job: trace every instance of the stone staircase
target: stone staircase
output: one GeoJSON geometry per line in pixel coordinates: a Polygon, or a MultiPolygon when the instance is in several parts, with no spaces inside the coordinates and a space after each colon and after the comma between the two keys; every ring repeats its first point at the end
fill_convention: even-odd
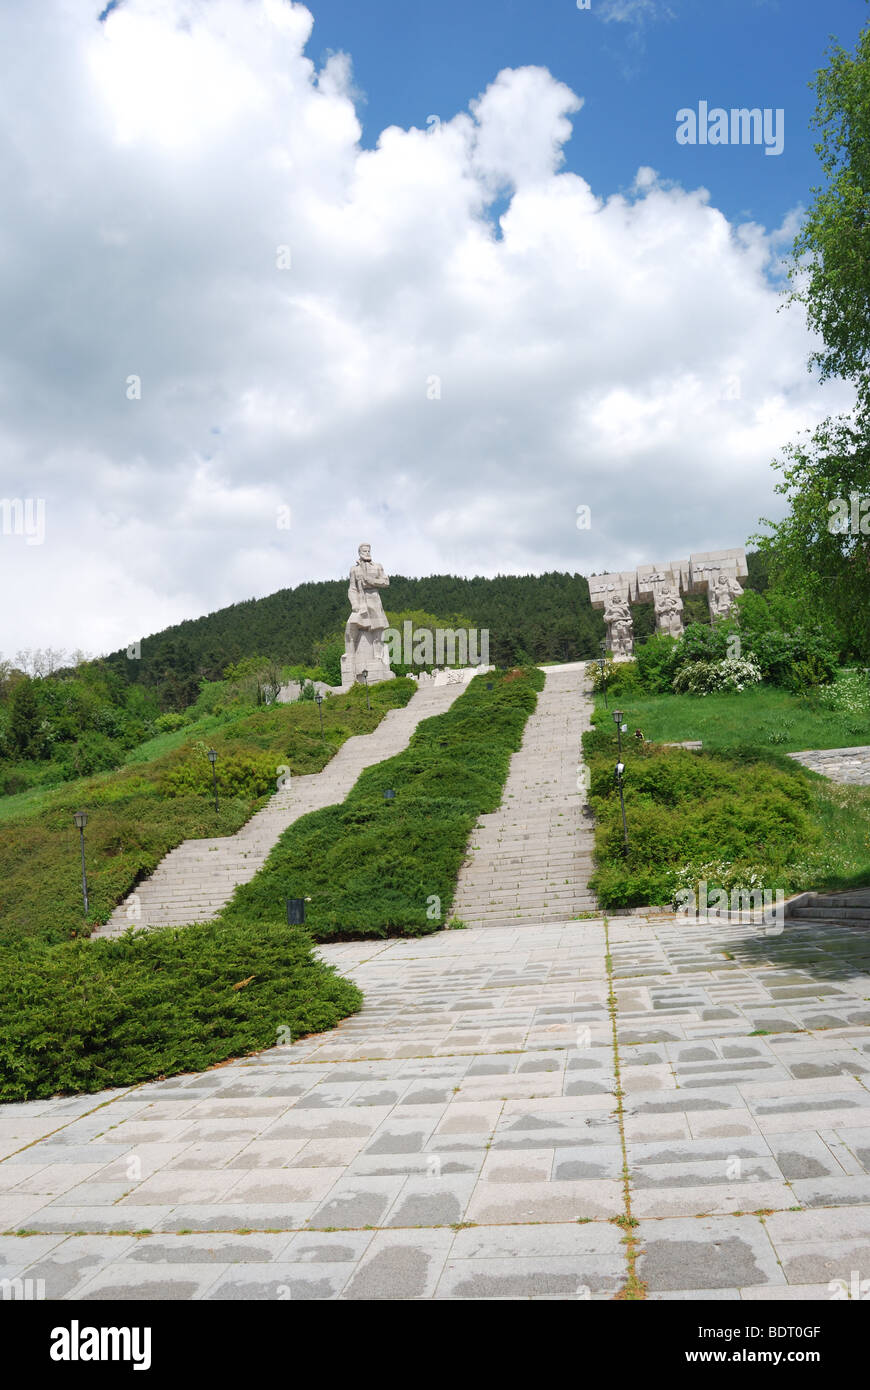
{"type": "Polygon", "coordinates": [[[592,869],[593,831],[582,812],[583,800],[577,786],[577,767],[581,760],[581,735],[590,725],[592,701],[587,691],[584,662],[546,670],[546,683],[526,727],[521,747],[512,759],[501,805],[496,812],[481,817],[470,838],[468,856],[459,876],[452,914],[472,927],[567,922],[583,912],[595,911],[597,904],[587,885],[592,869]]]}
{"type": "Polygon", "coordinates": [[[807,922],[831,922],[859,927],[870,927],[870,888],[833,893],[821,893],[811,892],[801,895],[786,906],[786,919],[807,922]]]}
{"type": "Polygon", "coordinates": [[[389,710],[373,733],[349,738],[319,774],[292,777],[234,836],[186,840],[165,856],[151,877],[139,884],[133,893],[116,908],[107,923],[95,929],[93,937],[115,937],[129,928],[175,926],[213,919],[229,900],[237,886],[252,879],[285,829],[301,815],[343,801],[364,769],[402,752],[420,721],[445,712],[466,687],[460,683],[420,689],[403,709],[389,710]]]}

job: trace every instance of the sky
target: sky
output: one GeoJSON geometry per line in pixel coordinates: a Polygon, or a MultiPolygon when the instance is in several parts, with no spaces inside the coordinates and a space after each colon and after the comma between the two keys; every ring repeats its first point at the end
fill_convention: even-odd
{"type": "Polygon", "coordinates": [[[784,262],[819,173],[813,149],[811,82],[833,35],[850,50],[870,15],[865,0],[540,0],[365,0],[44,0],[0,6],[0,48],[7,58],[0,103],[0,593],[0,654],[47,646],[106,653],[181,620],[309,580],[345,577],[362,540],[389,572],[410,575],[611,571],[746,543],[763,517],[783,514],[772,463],[787,443],[853,402],[845,382],[819,383],[806,367],[813,345],[801,306],[785,304],[784,262]],[[713,114],[742,108],[766,112],[757,143],[740,143],[741,122],[713,114]]]}

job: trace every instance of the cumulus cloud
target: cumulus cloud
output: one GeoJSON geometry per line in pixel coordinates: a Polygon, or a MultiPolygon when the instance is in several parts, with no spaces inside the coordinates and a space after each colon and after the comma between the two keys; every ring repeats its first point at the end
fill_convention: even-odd
{"type": "Polygon", "coordinates": [[[389,571],[408,573],[616,569],[743,541],[762,513],[776,510],[770,459],[787,439],[848,401],[844,387],[815,385],[804,367],[811,344],[798,309],[780,313],[775,275],[784,230],[730,225],[702,189],[682,190],[641,164],[632,190],[612,195],[561,169],[564,144],[583,125],[582,98],[540,67],[503,71],[459,113],[424,130],[389,127],[371,150],[362,148],[350,56],[334,54],[320,69],[306,56],[312,13],[283,0],[125,0],[100,22],[77,0],[0,11],[3,47],[17,56],[0,96],[0,167],[6,202],[0,237],[0,498],[45,498],[45,543],[0,533],[1,650],[48,644],[106,651],[181,619],[310,578],[339,577],[365,538],[389,571]],[[592,507],[592,529],[577,531],[577,505],[592,507]]]}

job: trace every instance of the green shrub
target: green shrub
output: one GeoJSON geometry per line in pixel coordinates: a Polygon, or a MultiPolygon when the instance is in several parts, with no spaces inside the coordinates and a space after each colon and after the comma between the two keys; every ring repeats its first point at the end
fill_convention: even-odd
{"type": "MultiPolygon", "coordinates": [[[[414,682],[395,680],[372,687],[368,711],[361,686],[326,701],[322,708],[325,738],[320,739],[318,713],[311,703],[295,703],[244,709],[225,723],[214,719],[218,774],[232,771],[233,796],[224,785],[216,812],[211,795],[211,771],[201,741],[197,750],[183,730],[157,737],[150,758],[147,749],[137,749],[125,767],[61,785],[3,815],[0,825],[0,935],[7,941],[35,936],[48,943],[87,933],[95,923],[106,921],[117,904],[158,865],[163,856],[186,839],[230,835],[239,830],[276,785],[277,767],[286,765],[294,775],[319,772],[347,737],[373,731],[387,710],[404,706],[415,692],[414,682]],[[90,907],[88,921],[83,918],[78,837],[71,815],[80,807],[90,813],[85,838],[90,907]],[[175,774],[179,784],[169,796],[163,780],[175,774]]],[[[31,764],[43,776],[52,777],[54,763],[31,764]]]]}
{"type": "Polygon", "coordinates": [[[130,932],[115,940],[77,941],[46,948],[38,942],[12,947],[0,939],[0,968],[5,986],[0,995],[0,1101],[20,1101],[71,1092],[90,1092],[194,1070],[329,1028],[362,1005],[360,990],[313,956],[310,937],[303,929],[279,925],[205,924],[183,928],[130,932]]]}
{"type": "Polygon", "coordinates": [[[423,934],[440,929],[448,919],[458,873],[465,857],[469,836],[479,816],[499,806],[511,756],[520,744],[524,727],[544,680],[543,673],[534,669],[527,672],[490,673],[475,678],[447,712],[420,723],[404,753],[364,771],[344,802],[301,817],[286,830],[258,875],[238,889],[220,917],[226,924],[280,921],[288,896],[309,898],[305,922],[317,940],[423,934]],[[397,792],[393,801],[384,800],[385,788],[397,792]]]}
{"type": "Polygon", "coordinates": [[[110,739],[107,735],[96,730],[88,730],[82,734],[75,743],[60,745],[55,754],[55,761],[60,765],[62,778],[69,780],[120,767],[124,756],[124,749],[120,742],[110,739]]]}
{"type": "Polygon", "coordinates": [[[721,691],[739,691],[761,682],[761,669],[752,659],[733,657],[714,661],[693,661],[679,668],[673,679],[674,692],[701,695],[721,691]]]}
{"type": "Polygon", "coordinates": [[[638,691],[640,687],[637,665],[634,661],[615,662],[609,659],[605,662],[603,673],[599,662],[591,662],[586,666],[587,674],[591,679],[593,692],[600,693],[606,688],[608,696],[615,698],[638,691]]]}
{"type": "Polygon", "coordinates": [[[157,731],[161,733],[166,732],[172,732],[181,728],[186,724],[186,716],[182,713],[174,711],[168,711],[156,717],[154,724],[157,731]]]}
{"type": "Polygon", "coordinates": [[[760,665],[763,681],[788,689],[799,691],[830,682],[834,678],[837,668],[837,654],[821,633],[799,629],[795,632],[769,631],[747,635],[742,646],[744,654],[751,655],[760,665]]]}
{"type": "Polygon", "coordinates": [[[671,903],[687,872],[700,879],[712,861],[731,863],[739,877],[762,864],[767,887],[793,891],[796,858],[817,848],[823,838],[811,814],[810,776],[789,758],[748,749],[725,753],[692,752],[649,744],[633,746],[625,764],[624,789],[630,853],[624,856],[621,811],[613,773],[612,738],[601,723],[583,737],[591,772],[590,805],[594,811],[596,868],[590,883],[604,908],[671,903]]]}
{"type": "MultiPolygon", "coordinates": [[[[265,757],[256,758],[239,754],[222,754],[214,765],[219,796],[234,797],[259,798],[276,789],[277,766],[273,758],[265,757]]],[[[203,751],[197,756],[187,756],[165,773],[160,782],[161,792],[172,797],[201,795],[206,796],[213,794],[213,781],[212,766],[203,751]]]]}
{"type": "Polygon", "coordinates": [[[677,640],[669,634],[658,633],[649,637],[645,643],[636,647],[634,655],[641,690],[652,694],[664,693],[671,690],[677,644],[677,640]]]}

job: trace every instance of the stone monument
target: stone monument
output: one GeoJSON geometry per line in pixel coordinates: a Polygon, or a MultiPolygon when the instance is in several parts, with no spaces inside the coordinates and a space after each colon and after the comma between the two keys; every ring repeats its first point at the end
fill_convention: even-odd
{"type": "Polygon", "coordinates": [[[394,674],[390,668],[389,653],[384,645],[383,635],[388,626],[379,590],[389,587],[389,579],[382,566],[372,560],[370,544],[360,544],[358,553],[359,559],[350,570],[348,596],[351,608],[345,631],[345,654],[341,659],[342,689],[349,688],[366,671],[368,684],[394,678],[394,674]]]}
{"type": "Polygon", "coordinates": [[[712,589],[708,591],[708,599],[711,615],[714,619],[729,616],[735,607],[736,600],[744,591],[736,578],[724,572],[720,572],[713,585],[712,589]]]}
{"type": "Polygon", "coordinates": [[[631,571],[591,576],[588,581],[592,607],[603,609],[607,630],[607,646],[616,661],[630,659],[633,649],[630,603],[637,601],[654,604],[657,631],[679,637],[683,631],[683,594],[706,592],[712,621],[731,613],[743,590],[739,580],[748,574],[745,552],[742,546],[723,551],[694,553],[686,560],[671,561],[663,565],[644,564],[631,571]]]}
{"type": "Polygon", "coordinates": [[[682,621],[683,603],[675,589],[670,584],[666,583],[658,588],[654,596],[654,605],[657,628],[660,633],[665,633],[674,637],[679,637],[684,630],[682,621]]]}
{"type": "Polygon", "coordinates": [[[604,610],[604,619],[607,626],[607,648],[612,652],[614,660],[623,659],[631,659],[633,651],[632,617],[628,599],[618,594],[613,594],[604,610]]]}

